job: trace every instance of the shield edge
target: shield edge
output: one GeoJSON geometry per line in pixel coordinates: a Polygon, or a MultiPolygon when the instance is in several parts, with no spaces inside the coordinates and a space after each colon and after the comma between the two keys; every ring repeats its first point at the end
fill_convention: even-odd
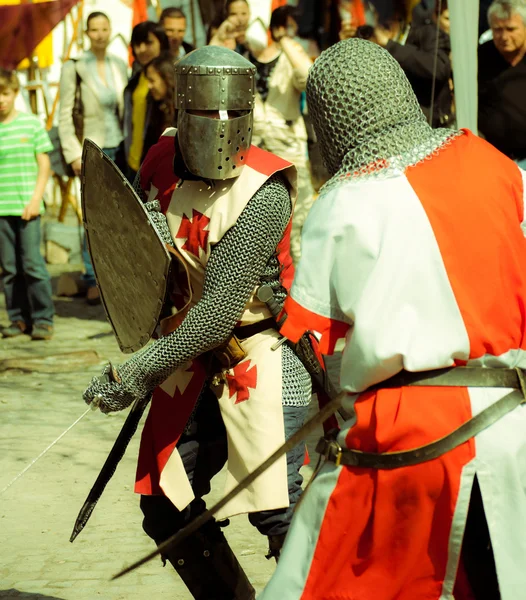
{"type": "MultiPolygon", "coordinates": [[[[92,259],[92,265],[106,316],[111,326],[121,352],[128,354],[138,351],[148,343],[157,327],[166,298],[170,271],[171,267],[171,256],[165,245],[162,241],[149,217],[148,212],[139,198],[139,202],[144,212],[146,221],[152,229],[156,237],[158,237],[168,260],[163,274],[165,282],[164,298],[159,298],[157,305],[157,309],[146,334],[141,338],[137,344],[127,345],[122,343],[115,325],[107,306],[103,291],[99,285],[97,273],[95,265],[92,259]]],[[[90,237],[88,225],[86,218],[85,202],[85,181],[84,172],[82,172],[80,177],[81,191],[81,206],[83,226],[85,232],[87,245],[91,260],[91,252],[90,237]]],[[[82,163],[84,164],[84,160],[87,149],[91,146],[94,150],[100,154],[101,159],[111,163],[112,168],[118,169],[114,162],[107,156],[97,144],[87,137],[83,143],[82,163]]],[[[133,194],[137,196],[136,192],[123,175],[123,183],[133,194]]]]}

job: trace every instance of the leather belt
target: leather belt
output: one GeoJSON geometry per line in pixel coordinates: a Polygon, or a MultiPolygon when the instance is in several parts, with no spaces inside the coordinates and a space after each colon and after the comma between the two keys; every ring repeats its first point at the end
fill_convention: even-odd
{"type": "Polygon", "coordinates": [[[404,371],[385,381],[373,386],[367,390],[408,386],[418,386],[511,388],[521,390],[521,395],[511,392],[447,435],[429,444],[408,450],[385,453],[372,453],[351,449],[341,448],[334,437],[322,437],[315,450],[328,460],[338,465],[345,465],[364,468],[389,469],[419,464],[437,458],[467,441],[499,420],[518,406],[526,402],[526,383],[525,372],[521,369],[494,369],[478,367],[453,367],[446,369],[413,373],[404,371]]]}
{"type": "Polygon", "coordinates": [[[272,318],[268,318],[251,324],[246,325],[238,326],[234,328],[233,333],[237,338],[243,340],[253,336],[269,329],[276,329],[276,321],[272,318]]]}

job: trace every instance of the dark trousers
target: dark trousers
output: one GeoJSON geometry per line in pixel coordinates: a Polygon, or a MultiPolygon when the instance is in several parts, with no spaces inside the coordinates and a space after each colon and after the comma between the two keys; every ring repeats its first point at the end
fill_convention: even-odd
{"type": "MultiPolygon", "coordinates": [[[[196,498],[183,511],[179,511],[166,496],[141,496],[141,508],[144,514],[143,527],[146,533],[158,544],[177,532],[207,508],[202,498],[211,490],[210,481],[223,467],[227,459],[227,439],[217,400],[210,392],[201,398],[196,414],[192,433],[181,438],[177,447],[196,498]]],[[[304,460],[304,444],[300,444],[287,454],[287,468],[290,506],[286,508],[249,514],[249,521],[264,535],[270,536],[285,534],[289,528],[295,506],[301,494],[303,478],[299,472],[304,460]]],[[[302,426],[307,414],[308,407],[293,407],[283,406],[285,433],[287,439],[302,426]]]]}
{"type": "Polygon", "coordinates": [[[53,325],[54,308],[52,297],[51,281],[43,258],[40,252],[41,230],[41,221],[40,216],[30,221],[24,221],[18,216],[2,216],[0,220],[0,264],[2,268],[5,297],[8,316],[11,322],[21,321],[28,325],[39,324],[53,325]]]}
{"type": "Polygon", "coordinates": [[[462,555],[465,571],[475,600],[500,600],[500,594],[494,557],[479,484],[477,478],[475,477],[470,499],[470,503],[462,547],[462,555]]]}

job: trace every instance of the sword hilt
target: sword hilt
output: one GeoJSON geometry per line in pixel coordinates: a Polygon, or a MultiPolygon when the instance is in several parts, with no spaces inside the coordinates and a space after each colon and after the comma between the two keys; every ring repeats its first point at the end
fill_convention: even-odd
{"type": "Polygon", "coordinates": [[[271,286],[267,284],[262,284],[257,290],[256,295],[258,299],[266,304],[270,311],[273,317],[279,325],[281,325],[279,317],[280,317],[281,309],[275,298],[274,292],[271,286]]]}
{"type": "MultiPolygon", "coordinates": [[[[117,371],[110,361],[107,366],[106,372],[102,375],[101,379],[106,383],[117,383],[121,384],[122,380],[117,371]]],[[[90,404],[91,409],[96,411],[99,407],[103,399],[104,398],[100,395],[95,396],[90,404]]]]}

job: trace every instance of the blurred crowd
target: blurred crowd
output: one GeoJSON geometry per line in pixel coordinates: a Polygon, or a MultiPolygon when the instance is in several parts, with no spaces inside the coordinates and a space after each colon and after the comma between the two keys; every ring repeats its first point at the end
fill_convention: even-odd
{"type": "MultiPolygon", "coordinates": [[[[333,43],[353,37],[364,38],[383,47],[401,64],[432,127],[456,127],[448,0],[302,0],[273,9],[268,27],[260,17],[251,17],[251,3],[246,0],[226,0],[225,4],[211,3],[206,17],[207,43],[233,49],[255,64],[257,90],[254,117],[253,143],[294,163],[299,173],[299,195],[294,214],[290,249],[295,262],[300,256],[300,230],[316,195],[326,177],[309,119],[304,93],[309,68],[320,52],[333,43]]],[[[130,39],[131,67],[107,51],[112,36],[110,19],[102,12],[92,12],[87,18],[85,31],[90,47],[80,56],[64,63],[60,80],[59,137],[63,156],[73,176],[81,173],[83,139],[90,138],[113,160],[132,183],[147,152],[167,127],[174,126],[174,62],[194,49],[187,40],[187,17],[179,6],[164,8],[157,22],[145,20],[134,27],[130,39]]],[[[526,0],[481,0],[481,16],[478,77],[479,85],[479,134],[526,169],[526,0]]],[[[0,258],[11,325],[3,335],[16,335],[30,328],[38,317],[10,307],[22,293],[21,274],[25,268],[12,250],[16,235],[5,224],[7,218],[26,219],[25,200],[15,212],[3,194],[0,198],[0,258]]],[[[9,104],[4,98],[6,90],[18,91],[7,72],[0,74],[0,188],[6,184],[3,162],[4,131],[9,123],[9,104]]],[[[100,301],[88,252],[84,249],[86,299],[93,304],[100,301]]],[[[25,275],[26,296],[31,297],[31,285],[42,291],[43,270],[40,265],[37,275],[25,275]]],[[[35,185],[41,171],[38,147],[35,151],[35,185]]],[[[44,324],[53,322],[47,311],[44,324]]]]}

